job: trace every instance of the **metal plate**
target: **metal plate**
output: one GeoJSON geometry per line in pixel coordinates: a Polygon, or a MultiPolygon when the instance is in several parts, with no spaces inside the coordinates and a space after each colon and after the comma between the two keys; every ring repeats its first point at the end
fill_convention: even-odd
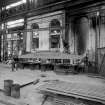
{"type": "Polygon", "coordinates": [[[61,94],[61,95],[79,98],[92,101],[96,102],[100,102],[105,104],[105,87],[104,85],[100,86],[102,85],[94,85],[78,83],[73,83],[61,81],[53,81],[55,82],[51,82],[47,83],[44,85],[40,87],[39,88],[40,91],[51,92],[49,93],[57,94],[61,94]]]}

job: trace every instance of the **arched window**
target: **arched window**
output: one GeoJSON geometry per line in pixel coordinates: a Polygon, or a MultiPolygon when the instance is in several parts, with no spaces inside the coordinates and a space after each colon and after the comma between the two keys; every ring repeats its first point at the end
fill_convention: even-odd
{"type": "Polygon", "coordinates": [[[50,27],[60,27],[60,23],[58,19],[53,19],[50,24],[50,27]]]}
{"type": "Polygon", "coordinates": [[[33,35],[32,42],[32,49],[35,50],[38,48],[39,48],[39,34],[38,29],[37,31],[38,28],[39,30],[39,25],[37,23],[33,23],[31,27],[33,28],[31,29],[36,29],[36,30],[34,31],[32,31],[32,37],[33,35]]]}
{"type": "Polygon", "coordinates": [[[37,23],[33,23],[31,27],[33,28],[31,29],[39,29],[39,25],[37,23]]]}
{"type": "Polygon", "coordinates": [[[53,19],[50,23],[50,47],[53,48],[60,48],[60,37],[61,31],[60,27],[61,27],[60,23],[58,19],[53,19]]]}

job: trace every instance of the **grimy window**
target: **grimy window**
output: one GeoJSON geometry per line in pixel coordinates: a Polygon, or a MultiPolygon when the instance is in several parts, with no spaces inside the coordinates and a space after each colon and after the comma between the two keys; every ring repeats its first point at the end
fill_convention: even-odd
{"type": "MultiPolygon", "coordinates": [[[[38,30],[34,30],[36,31],[32,31],[32,37],[33,35],[32,42],[32,49],[35,50],[38,48],[39,48],[39,35],[38,30]]],[[[39,28],[38,24],[34,23],[32,25],[32,29],[39,29],[39,28]]]]}
{"type": "Polygon", "coordinates": [[[50,24],[50,48],[60,48],[60,35],[61,29],[60,28],[60,24],[59,20],[55,19],[53,19],[50,24]]]}

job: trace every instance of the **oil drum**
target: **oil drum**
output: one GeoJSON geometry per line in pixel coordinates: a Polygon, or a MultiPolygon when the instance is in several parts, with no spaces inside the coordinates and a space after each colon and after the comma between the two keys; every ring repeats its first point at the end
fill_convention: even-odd
{"type": "Polygon", "coordinates": [[[13,84],[13,80],[4,80],[4,91],[5,95],[10,96],[11,96],[11,87],[13,84]]]}
{"type": "Polygon", "coordinates": [[[11,96],[15,98],[20,98],[20,85],[18,84],[13,84],[11,88],[11,96]]]}

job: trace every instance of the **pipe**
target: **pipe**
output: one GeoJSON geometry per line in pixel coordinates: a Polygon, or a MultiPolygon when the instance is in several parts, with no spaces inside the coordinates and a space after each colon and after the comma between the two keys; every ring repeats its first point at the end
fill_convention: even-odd
{"type": "Polygon", "coordinates": [[[29,85],[34,84],[35,86],[38,82],[39,84],[39,79],[35,79],[37,80],[24,84],[19,87],[22,88],[29,85]]]}

